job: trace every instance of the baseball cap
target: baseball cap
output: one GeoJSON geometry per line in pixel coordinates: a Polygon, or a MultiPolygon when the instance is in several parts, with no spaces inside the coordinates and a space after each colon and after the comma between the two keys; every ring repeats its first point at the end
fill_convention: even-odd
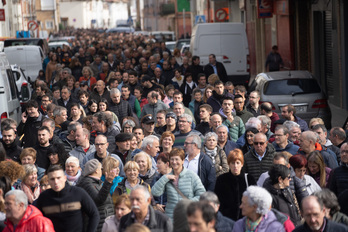
{"type": "Polygon", "coordinates": [[[173,119],[177,120],[177,117],[175,113],[173,112],[168,112],[166,115],[166,119],[170,117],[175,118],[173,119]]]}
{"type": "Polygon", "coordinates": [[[149,116],[144,116],[141,121],[141,123],[148,124],[154,123],[155,122],[153,117],[151,116],[153,115],[147,115],[149,116]]]}

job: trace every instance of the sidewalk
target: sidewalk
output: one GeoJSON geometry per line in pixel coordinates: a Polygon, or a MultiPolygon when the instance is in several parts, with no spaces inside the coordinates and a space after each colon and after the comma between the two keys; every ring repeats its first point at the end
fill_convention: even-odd
{"type": "Polygon", "coordinates": [[[332,113],[332,118],[331,123],[332,121],[332,127],[342,127],[348,115],[348,111],[345,110],[338,107],[334,105],[329,103],[330,108],[332,113]]]}

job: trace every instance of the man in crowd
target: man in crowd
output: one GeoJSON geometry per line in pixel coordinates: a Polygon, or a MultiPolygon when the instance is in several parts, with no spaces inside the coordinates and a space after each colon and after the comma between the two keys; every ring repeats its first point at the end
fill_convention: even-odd
{"type": "Polygon", "coordinates": [[[296,110],[294,106],[290,104],[287,105],[282,107],[281,110],[281,114],[284,119],[296,122],[297,123],[300,125],[302,133],[303,132],[308,130],[308,126],[306,122],[302,119],[300,117],[296,116],[296,110]]]}
{"type": "Polygon", "coordinates": [[[249,101],[247,106],[246,107],[247,111],[248,111],[254,115],[254,117],[256,117],[260,115],[260,107],[259,103],[260,99],[260,95],[259,91],[252,91],[249,96],[249,101]]]}
{"type": "Polygon", "coordinates": [[[198,136],[202,136],[202,134],[198,131],[192,129],[192,124],[193,120],[191,116],[187,114],[183,114],[179,117],[178,118],[178,123],[179,131],[174,133],[175,137],[175,139],[173,147],[182,148],[184,148],[184,144],[186,137],[193,134],[197,134],[198,136]]]}
{"type": "Polygon", "coordinates": [[[53,111],[53,114],[55,123],[55,127],[54,134],[59,135],[59,134],[67,129],[67,126],[69,122],[67,121],[68,115],[67,110],[65,107],[61,106],[57,106],[53,111]]]}
{"type": "Polygon", "coordinates": [[[343,144],[342,145],[340,149],[341,158],[341,162],[340,166],[334,169],[330,174],[328,185],[329,189],[332,191],[338,196],[344,191],[348,189],[348,181],[347,183],[348,177],[348,144],[347,142],[343,144]]]}
{"type": "Polygon", "coordinates": [[[66,108],[67,110],[68,117],[70,117],[70,114],[71,104],[75,102],[75,100],[71,98],[71,91],[67,86],[63,86],[61,90],[61,97],[58,101],[58,105],[66,108]]]}
{"type": "Polygon", "coordinates": [[[49,166],[50,165],[50,161],[48,156],[49,154],[48,153],[49,149],[51,146],[49,139],[50,137],[50,131],[48,127],[44,126],[43,126],[39,128],[38,133],[38,144],[33,148],[37,151],[37,155],[36,164],[39,165],[37,166],[46,170],[49,166]]]}
{"type": "Polygon", "coordinates": [[[158,85],[152,82],[153,78],[147,75],[146,75],[142,77],[142,81],[143,91],[142,97],[147,97],[149,92],[153,91],[160,86],[158,86],[158,85]]]}
{"type": "Polygon", "coordinates": [[[200,57],[196,56],[193,56],[192,59],[192,65],[191,65],[187,68],[186,73],[191,73],[193,80],[196,83],[198,83],[198,75],[205,72],[204,71],[203,66],[200,65],[200,57]]]}
{"type": "Polygon", "coordinates": [[[219,111],[222,106],[222,102],[225,97],[232,97],[229,93],[225,93],[224,86],[223,82],[219,80],[215,82],[214,85],[213,95],[207,100],[207,104],[208,104],[213,108],[213,112],[219,112],[219,111]]]}
{"type": "Polygon", "coordinates": [[[268,141],[272,136],[274,134],[270,131],[271,123],[271,119],[268,117],[264,115],[260,115],[256,117],[261,121],[261,128],[260,132],[264,133],[267,137],[268,141]]]}
{"type": "Polygon", "coordinates": [[[329,138],[334,145],[340,148],[345,142],[348,142],[347,139],[346,133],[345,132],[342,128],[338,127],[331,128],[329,138]]]}
{"type": "Polygon", "coordinates": [[[210,115],[212,112],[212,108],[211,106],[207,104],[204,104],[199,107],[199,114],[201,121],[196,123],[198,124],[195,129],[195,130],[199,131],[203,135],[210,131],[210,124],[209,126],[210,119],[210,115]]]}
{"type": "Polygon", "coordinates": [[[76,147],[71,151],[69,153],[70,156],[73,156],[79,159],[80,167],[82,167],[83,160],[86,156],[91,154],[95,152],[96,151],[95,146],[94,144],[90,144],[89,139],[90,141],[90,132],[85,128],[77,128],[75,134],[76,147]]]}
{"type": "Polygon", "coordinates": [[[5,125],[7,126],[1,127],[1,131],[2,137],[1,142],[6,152],[6,158],[12,159],[12,160],[17,162],[20,163],[20,155],[22,151],[22,149],[19,145],[19,141],[16,138],[16,133],[14,128],[9,125],[5,125]]]}
{"type": "Polygon", "coordinates": [[[147,114],[149,115],[145,115],[141,120],[141,125],[143,129],[144,135],[145,136],[151,135],[155,135],[158,136],[155,132],[154,130],[155,126],[155,121],[151,114],[147,114]]]}
{"type": "Polygon", "coordinates": [[[111,100],[109,106],[109,110],[114,113],[116,114],[120,123],[122,122],[124,117],[129,116],[133,116],[131,107],[128,102],[121,99],[121,93],[119,89],[115,88],[113,88],[110,93],[111,100]]]}
{"type": "Polygon", "coordinates": [[[47,110],[47,106],[52,103],[53,97],[51,94],[47,94],[47,95],[42,96],[41,105],[39,109],[39,110],[41,113],[42,114],[46,116],[48,114],[47,110]]]}
{"type": "Polygon", "coordinates": [[[237,148],[239,148],[237,144],[233,141],[229,139],[228,132],[228,128],[224,125],[220,125],[216,128],[215,132],[218,136],[218,143],[219,147],[225,151],[226,156],[228,156],[230,152],[231,151],[237,148]]]}
{"type": "Polygon", "coordinates": [[[263,115],[268,116],[271,120],[271,127],[270,129],[273,133],[276,126],[275,122],[279,120],[279,117],[277,113],[272,111],[272,104],[268,102],[265,102],[260,105],[260,114],[263,115]]]}
{"type": "MultiPolygon", "coordinates": [[[[144,138],[141,146],[141,150],[148,154],[151,158],[152,162],[152,169],[153,167],[156,171],[157,170],[156,161],[155,157],[160,150],[159,147],[159,139],[158,137],[153,135],[149,135],[144,138]]],[[[133,155],[135,155],[134,153],[133,155]]]]}
{"type": "Polygon", "coordinates": [[[204,68],[204,72],[206,77],[208,77],[212,74],[215,74],[219,76],[220,80],[221,80],[224,82],[228,81],[227,80],[227,74],[226,70],[224,66],[221,62],[217,62],[216,60],[216,56],[214,54],[210,54],[209,57],[209,62],[204,68]]]}
{"type": "Polygon", "coordinates": [[[167,110],[168,108],[166,104],[161,101],[158,100],[159,94],[155,91],[150,91],[147,96],[148,102],[143,108],[141,114],[141,119],[144,115],[151,114],[152,116],[152,117],[156,118],[158,110],[167,110]]]}
{"type": "Polygon", "coordinates": [[[128,161],[132,160],[130,147],[130,143],[132,139],[132,138],[131,134],[127,133],[119,133],[115,138],[117,147],[115,151],[113,153],[119,156],[120,157],[122,157],[122,161],[123,159],[125,164],[128,161]]]}
{"type": "Polygon", "coordinates": [[[290,153],[293,155],[297,154],[297,152],[299,148],[299,146],[293,144],[289,139],[289,133],[288,129],[284,126],[282,125],[280,125],[276,127],[274,136],[275,140],[272,144],[277,152],[280,152],[285,151],[290,153]]]}
{"type": "Polygon", "coordinates": [[[138,148],[140,148],[142,144],[142,142],[144,138],[144,133],[143,129],[139,127],[135,127],[134,129],[133,127],[133,132],[137,140],[138,146],[138,148]]]}
{"type": "Polygon", "coordinates": [[[200,202],[193,202],[188,205],[187,210],[187,218],[189,226],[191,232],[209,232],[218,231],[216,227],[215,227],[217,223],[216,220],[216,214],[214,208],[207,202],[202,201],[204,202],[198,201],[200,202]]]}
{"type": "Polygon", "coordinates": [[[110,101],[110,93],[107,88],[106,89],[105,82],[102,80],[98,80],[96,83],[95,87],[91,93],[90,96],[90,100],[94,99],[95,100],[98,102],[102,101],[100,100],[102,99],[106,99],[109,103],[110,101]]]}
{"type": "Polygon", "coordinates": [[[57,232],[71,232],[84,231],[84,222],[86,222],[85,230],[88,232],[95,232],[99,222],[99,215],[97,207],[87,192],[80,188],[79,187],[71,186],[67,183],[67,178],[62,167],[58,165],[52,165],[47,171],[48,179],[51,189],[44,190],[40,195],[35,204],[39,210],[43,213],[43,215],[51,220],[54,226],[54,230],[57,232]],[[82,220],[84,217],[88,217],[88,221],[82,220]]]}
{"type": "Polygon", "coordinates": [[[236,111],[236,115],[240,117],[242,120],[244,124],[252,117],[253,117],[253,114],[246,110],[246,108],[244,106],[244,99],[242,95],[237,94],[234,98],[234,107],[236,111]]]}
{"type": "Polygon", "coordinates": [[[155,132],[158,134],[162,134],[165,130],[166,132],[166,114],[167,114],[166,110],[159,110],[160,111],[157,111],[156,117],[155,132]]]}
{"type": "Polygon", "coordinates": [[[209,157],[201,151],[202,141],[200,137],[196,134],[192,134],[187,136],[184,144],[184,148],[187,155],[184,161],[184,167],[192,171],[197,174],[200,178],[204,186],[207,191],[214,191],[216,178],[216,173],[214,165],[209,157]]]}
{"type": "Polygon", "coordinates": [[[128,101],[128,102],[132,109],[132,112],[136,114],[138,118],[141,116],[141,110],[139,102],[134,95],[132,95],[130,91],[130,87],[129,84],[124,84],[121,89],[121,92],[122,98],[124,101],[128,101]]]}
{"type": "Polygon", "coordinates": [[[67,128],[67,132],[61,135],[64,146],[66,152],[70,152],[72,150],[76,147],[76,131],[78,128],[82,128],[82,124],[78,122],[70,122],[67,128]]]}
{"type": "MultiPolygon", "coordinates": [[[[183,105],[183,94],[179,91],[175,91],[173,97],[173,102],[169,104],[172,109],[173,109],[176,103],[179,102],[177,103],[182,103],[184,109],[184,113],[187,114],[191,115],[193,118],[194,121],[194,117],[192,111],[188,108],[183,105]]],[[[174,109],[173,111],[175,112],[174,109]]]]}
{"type": "Polygon", "coordinates": [[[119,230],[121,232],[126,231],[127,227],[135,223],[139,223],[145,225],[149,230],[154,231],[162,231],[171,232],[173,231],[173,227],[172,223],[168,217],[164,214],[159,211],[153,209],[151,205],[151,195],[146,187],[140,185],[136,186],[138,187],[133,188],[130,194],[130,198],[132,211],[128,214],[123,216],[120,221],[119,230]]]}

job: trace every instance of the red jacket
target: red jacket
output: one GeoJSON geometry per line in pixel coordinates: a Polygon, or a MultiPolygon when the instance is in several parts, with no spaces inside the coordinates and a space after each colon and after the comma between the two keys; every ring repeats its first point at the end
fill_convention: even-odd
{"type": "MultiPolygon", "coordinates": [[[[50,219],[44,217],[40,210],[38,210],[35,206],[29,205],[28,206],[22,218],[17,226],[15,230],[17,232],[28,232],[26,231],[35,232],[55,232],[54,227],[50,219]]],[[[14,226],[12,222],[6,219],[5,224],[7,225],[3,231],[4,232],[13,232],[14,230],[14,226]]]]}

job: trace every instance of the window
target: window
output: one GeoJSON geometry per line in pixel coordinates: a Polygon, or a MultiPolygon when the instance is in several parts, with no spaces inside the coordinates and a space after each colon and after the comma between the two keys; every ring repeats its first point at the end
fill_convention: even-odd
{"type": "Polygon", "coordinates": [[[55,4],[55,0],[41,0],[41,10],[55,10],[56,8],[55,4]]]}
{"type": "Polygon", "coordinates": [[[51,20],[47,20],[46,22],[45,20],[45,25],[46,23],[45,28],[48,29],[53,29],[54,27],[53,21],[51,20]]]}
{"type": "Polygon", "coordinates": [[[17,88],[14,78],[12,71],[9,68],[7,71],[8,80],[10,85],[11,97],[12,99],[16,99],[17,98],[19,94],[17,88]]]}
{"type": "Polygon", "coordinates": [[[301,94],[320,93],[321,91],[320,87],[315,79],[284,79],[286,80],[281,80],[269,81],[265,84],[264,89],[264,94],[267,95],[284,95],[301,94]]]}

